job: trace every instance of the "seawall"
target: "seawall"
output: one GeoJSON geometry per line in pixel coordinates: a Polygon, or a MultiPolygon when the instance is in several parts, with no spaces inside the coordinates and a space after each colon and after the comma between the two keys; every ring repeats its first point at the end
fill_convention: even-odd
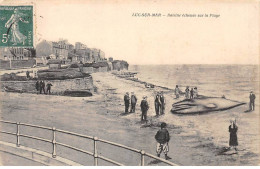
{"type": "MultiPolygon", "coordinates": [[[[46,85],[48,81],[49,83],[50,81],[53,86],[51,88],[51,93],[57,95],[62,95],[64,91],[69,90],[87,90],[91,92],[94,92],[93,80],[92,76],[88,76],[90,77],[79,78],[62,80],[52,80],[44,81],[46,85]]],[[[9,89],[14,90],[14,92],[34,93],[37,93],[36,86],[35,88],[36,80],[30,80],[28,81],[1,81],[1,88],[2,90],[9,89]]],[[[45,88],[46,91],[46,86],[45,88]]]]}

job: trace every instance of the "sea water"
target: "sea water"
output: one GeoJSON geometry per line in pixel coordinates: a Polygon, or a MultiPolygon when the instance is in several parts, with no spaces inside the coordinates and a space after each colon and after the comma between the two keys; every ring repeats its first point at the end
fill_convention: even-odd
{"type": "MultiPolygon", "coordinates": [[[[209,113],[208,114],[189,116],[179,116],[171,113],[167,110],[164,120],[168,123],[181,126],[184,131],[181,135],[186,136],[195,136],[201,143],[210,146],[207,148],[214,149],[224,147],[228,147],[229,135],[228,128],[230,124],[230,120],[236,120],[238,127],[239,157],[240,162],[246,164],[256,164],[259,159],[259,145],[260,141],[259,136],[259,94],[259,67],[256,65],[130,65],[129,70],[138,73],[136,77],[141,80],[149,83],[174,89],[177,84],[183,92],[187,86],[192,87],[197,87],[200,95],[219,97],[224,96],[228,99],[234,100],[247,103],[247,104],[229,110],[209,113]],[[254,91],[256,98],[256,110],[252,112],[244,112],[248,109],[249,95],[250,91],[254,91]]],[[[168,106],[171,106],[171,102],[175,102],[172,94],[171,97],[167,102],[168,106]]]]}

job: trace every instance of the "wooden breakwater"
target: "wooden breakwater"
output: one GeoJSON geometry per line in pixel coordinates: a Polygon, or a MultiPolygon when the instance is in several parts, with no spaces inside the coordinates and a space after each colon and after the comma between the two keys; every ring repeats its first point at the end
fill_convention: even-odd
{"type": "Polygon", "coordinates": [[[134,72],[125,72],[117,73],[113,72],[112,74],[120,78],[136,82],[142,84],[147,88],[160,88],[168,91],[172,91],[171,92],[175,90],[167,87],[166,87],[158,85],[157,85],[150,83],[140,80],[134,76],[138,73],[134,72]]]}

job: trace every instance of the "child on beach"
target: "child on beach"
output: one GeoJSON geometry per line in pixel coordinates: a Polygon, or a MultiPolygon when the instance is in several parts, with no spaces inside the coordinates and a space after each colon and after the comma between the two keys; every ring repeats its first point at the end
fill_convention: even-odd
{"type": "Polygon", "coordinates": [[[157,155],[159,158],[162,151],[163,151],[165,155],[165,158],[166,160],[170,158],[167,155],[168,151],[169,153],[169,148],[168,143],[170,139],[169,133],[167,129],[166,128],[166,123],[162,122],[164,123],[161,123],[161,129],[156,133],[155,138],[157,142],[157,147],[156,149],[157,155]]]}

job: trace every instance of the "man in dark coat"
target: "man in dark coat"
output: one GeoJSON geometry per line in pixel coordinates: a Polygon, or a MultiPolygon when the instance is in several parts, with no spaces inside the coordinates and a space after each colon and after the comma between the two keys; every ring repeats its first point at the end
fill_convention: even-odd
{"type": "Polygon", "coordinates": [[[49,81],[46,86],[47,86],[47,92],[46,90],[47,94],[49,93],[50,95],[51,91],[51,86],[53,86],[49,81]]]}
{"type": "Polygon", "coordinates": [[[136,102],[137,104],[137,99],[134,93],[135,92],[132,92],[131,97],[131,112],[134,113],[135,112],[136,102]]]}
{"type": "Polygon", "coordinates": [[[168,130],[166,128],[166,123],[162,122],[164,123],[161,123],[161,129],[156,133],[155,138],[157,142],[156,153],[157,151],[157,155],[159,158],[162,151],[163,151],[165,155],[165,158],[166,160],[170,158],[167,155],[168,151],[169,153],[169,148],[168,143],[170,139],[170,136],[168,130]]]}
{"type": "Polygon", "coordinates": [[[161,92],[160,97],[160,114],[163,115],[165,110],[166,101],[164,96],[163,93],[164,92],[161,92]]]}
{"type": "Polygon", "coordinates": [[[159,116],[160,106],[161,102],[160,104],[160,97],[158,92],[155,97],[155,102],[154,100],[155,108],[156,116],[159,116]]]}
{"type": "Polygon", "coordinates": [[[42,85],[43,81],[40,81],[39,84],[40,95],[42,92],[42,85]]]}
{"type": "Polygon", "coordinates": [[[26,71],[26,76],[28,80],[30,77],[30,72],[28,71],[26,71]]]}
{"type": "Polygon", "coordinates": [[[144,121],[142,120],[146,121],[147,119],[147,112],[149,108],[149,106],[147,100],[146,101],[147,98],[148,97],[144,96],[142,102],[141,100],[141,105],[140,105],[142,113],[141,117],[141,121],[144,121]]]}
{"type": "Polygon", "coordinates": [[[254,110],[255,106],[255,95],[252,90],[250,93],[249,99],[250,97],[249,108],[250,111],[254,110]]]}
{"type": "Polygon", "coordinates": [[[194,97],[194,92],[193,88],[191,88],[190,93],[190,99],[193,99],[194,97]]]}
{"type": "Polygon", "coordinates": [[[124,97],[125,111],[125,113],[128,113],[129,106],[130,104],[130,99],[129,94],[127,91],[124,97]]]}
{"type": "MultiPolygon", "coordinates": [[[[45,95],[46,92],[45,91],[45,82],[43,81],[41,81],[41,88],[45,95]]],[[[41,93],[41,92],[40,91],[40,93],[41,93]]]]}
{"type": "Polygon", "coordinates": [[[40,85],[38,80],[37,79],[35,86],[37,93],[38,94],[39,89],[39,85],[40,85]]]}

